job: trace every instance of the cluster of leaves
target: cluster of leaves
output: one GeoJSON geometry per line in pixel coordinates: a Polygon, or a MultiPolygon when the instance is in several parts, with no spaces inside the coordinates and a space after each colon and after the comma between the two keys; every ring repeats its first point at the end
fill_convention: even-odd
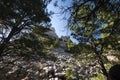
{"type": "Polygon", "coordinates": [[[7,51],[11,50],[10,51],[9,53],[10,53],[26,57],[31,58],[29,57],[35,58],[39,57],[49,59],[51,59],[52,56],[52,59],[56,59],[54,55],[50,54],[47,53],[51,50],[51,47],[49,47],[55,43],[53,42],[57,40],[52,40],[52,39],[48,37],[49,36],[43,33],[50,30],[49,28],[40,27],[36,27],[31,31],[33,32],[29,33],[23,35],[18,39],[12,42],[11,43],[6,50],[7,51]]]}
{"type": "Polygon", "coordinates": [[[83,0],[75,0],[73,1],[72,2],[72,6],[71,4],[68,8],[64,8],[64,12],[69,11],[70,11],[70,18],[68,20],[68,25],[72,33],[71,35],[76,39],[78,40],[80,45],[81,49],[78,49],[82,52],[84,52],[88,51],[88,52],[93,54],[93,56],[98,57],[95,59],[98,59],[102,71],[105,76],[108,77],[108,75],[104,65],[104,62],[102,54],[106,52],[107,50],[107,54],[111,49],[114,50],[120,50],[120,16],[120,1],[118,0],[83,0]],[[87,47],[86,45],[87,43],[87,47]],[[95,56],[94,54],[95,52],[95,56]]]}
{"type": "Polygon", "coordinates": [[[75,52],[74,48],[75,50],[75,45],[77,44],[73,43],[69,38],[66,43],[67,47],[67,51],[71,53],[75,53],[74,50],[75,52]]]}
{"type": "Polygon", "coordinates": [[[72,35],[81,43],[91,43],[89,44],[93,45],[92,42],[96,45],[96,47],[100,48],[105,47],[103,48],[107,48],[108,46],[115,49],[119,49],[119,44],[120,46],[119,39],[119,29],[120,31],[119,27],[120,21],[119,12],[119,1],[116,0],[114,1],[107,0],[103,1],[100,0],[96,1],[85,0],[81,1],[77,0],[79,1],[73,1],[75,7],[70,19],[69,26],[72,31],[72,35]]]}
{"type": "Polygon", "coordinates": [[[75,78],[75,71],[71,70],[67,70],[66,73],[66,80],[71,80],[74,76],[75,78]]]}
{"type": "Polygon", "coordinates": [[[37,26],[35,25],[43,26],[51,24],[49,23],[50,21],[49,14],[46,9],[47,5],[51,0],[34,0],[36,1],[31,0],[27,1],[21,0],[0,0],[0,28],[0,54],[2,54],[3,53],[6,46],[10,40],[12,40],[13,36],[15,38],[20,36],[20,34],[25,32],[26,31],[30,30],[31,28],[37,26]]]}
{"type": "Polygon", "coordinates": [[[66,80],[73,80],[71,79],[76,78],[76,73],[74,69],[74,66],[70,65],[69,64],[70,69],[66,70],[66,72],[65,77],[66,75],[66,80]]]}
{"type": "Polygon", "coordinates": [[[101,74],[100,74],[96,77],[94,77],[89,80],[104,80],[104,76],[101,74]]]}

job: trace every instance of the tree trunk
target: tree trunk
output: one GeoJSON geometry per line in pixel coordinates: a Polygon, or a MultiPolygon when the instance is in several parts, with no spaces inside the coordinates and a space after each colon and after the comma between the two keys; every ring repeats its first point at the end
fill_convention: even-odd
{"type": "Polygon", "coordinates": [[[97,53],[95,53],[98,59],[100,65],[102,69],[101,69],[104,76],[105,76],[105,80],[110,80],[108,74],[108,73],[104,65],[104,63],[102,59],[102,55],[96,52],[97,53]]]}
{"type": "Polygon", "coordinates": [[[102,48],[101,51],[97,51],[97,46],[94,41],[94,39],[92,43],[91,41],[91,45],[93,46],[91,46],[97,58],[98,62],[102,69],[101,70],[106,79],[104,80],[110,80],[108,74],[108,73],[104,65],[104,63],[102,57],[102,48]]]}
{"type": "Polygon", "coordinates": [[[9,41],[13,36],[14,35],[14,31],[13,30],[9,33],[8,37],[3,40],[3,42],[0,46],[0,57],[2,55],[9,41]]]}

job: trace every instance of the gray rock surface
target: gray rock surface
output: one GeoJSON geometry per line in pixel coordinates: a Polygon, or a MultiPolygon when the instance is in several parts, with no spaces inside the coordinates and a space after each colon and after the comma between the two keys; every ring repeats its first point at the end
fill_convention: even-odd
{"type": "Polygon", "coordinates": [[[58,38],[57,33],[56,35],[55,30],[52,26],[50,29],[50,31],[44,33],[46,34],[51,38],[53,39],[58,38]]]}

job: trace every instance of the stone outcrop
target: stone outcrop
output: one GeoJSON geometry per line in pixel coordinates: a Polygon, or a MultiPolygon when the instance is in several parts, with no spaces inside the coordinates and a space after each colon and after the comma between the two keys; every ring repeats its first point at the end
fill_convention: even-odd
{"type": "Polygon", "coordinates": [[[52,26],[50,29],[50,31],[44,33],[46,34],[51,38],[53,39],[58,38],[57,33],[56,35],[55,30],[52,26]]]}

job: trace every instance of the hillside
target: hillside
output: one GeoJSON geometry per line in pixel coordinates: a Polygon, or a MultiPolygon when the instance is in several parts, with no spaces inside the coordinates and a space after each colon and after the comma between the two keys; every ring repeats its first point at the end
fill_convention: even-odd
{"type": "Polygon", "coordinates": [[[0,66],[0,73],[3,73],[0,75],[0,79],[5,80],[39,80],[37,79],[42,80],[47,79],[45,80],[50,80],[53,78],[55,78],[55,80],[58,80],[58,78],[62,80],[71,79],[76,79],[76,80],[80,77],[88,77],[96,75],[97,73],[96,68],[95,70],[96,65],[91,65],[87,66],[81,67],[82,66],[78,61],[73,58],[71,53],[67,52],[66,53],[67,46],[66,42],[69,37],[64,36],[60,38],[56,35],[54,30],[53,28],[42,34],[41,34],[41,38],[40,42],[45,45],[41,46],[44,47],[42,50],[39,41],[40,35],[37,35],[36,36],[37,31],[36,30],[35,36],[32,34],[26,35],[15,41],[11,42],[9,46],[4,54],[1,59],[0,66]],[[54,46],[53,43],[54,41],[58,41],[57,42],[54,46]],[[93,72],[92,74],[88,74],[89,69],[92,73],[93,72]],[[38,36],[39,36],[38,41],[37,38],[38,36]],[[35,50],[38,49],[40,50],[35,50]],[[92,67],[94,66],[94,68],[92,67]]]}
{"type": "Polygon", "coordinates": [[[73,57],[73,53],[68,52],[67,40],[70,38],[67,36],[63,36],[60,38],[56,35],[55,30],[52,28],[39,28],[42,29],[40,32],[38,28],[33,30],[33,33],[28,34],[24,35],[19,39],[12,42],[11,42],[6,50],[7,51],[2,57],[0,63],[0,70],[1,76],[0,74],[0,79],[5,80],[54,80],[52,79],[59,80],[77,80],[81,79],[90,78],[97,76],[100,71],[99,70],[100,67],[97,60],[89,60],[89,63],[85,64],[87,62],[83,59],[76,59],[73,57]]]}

